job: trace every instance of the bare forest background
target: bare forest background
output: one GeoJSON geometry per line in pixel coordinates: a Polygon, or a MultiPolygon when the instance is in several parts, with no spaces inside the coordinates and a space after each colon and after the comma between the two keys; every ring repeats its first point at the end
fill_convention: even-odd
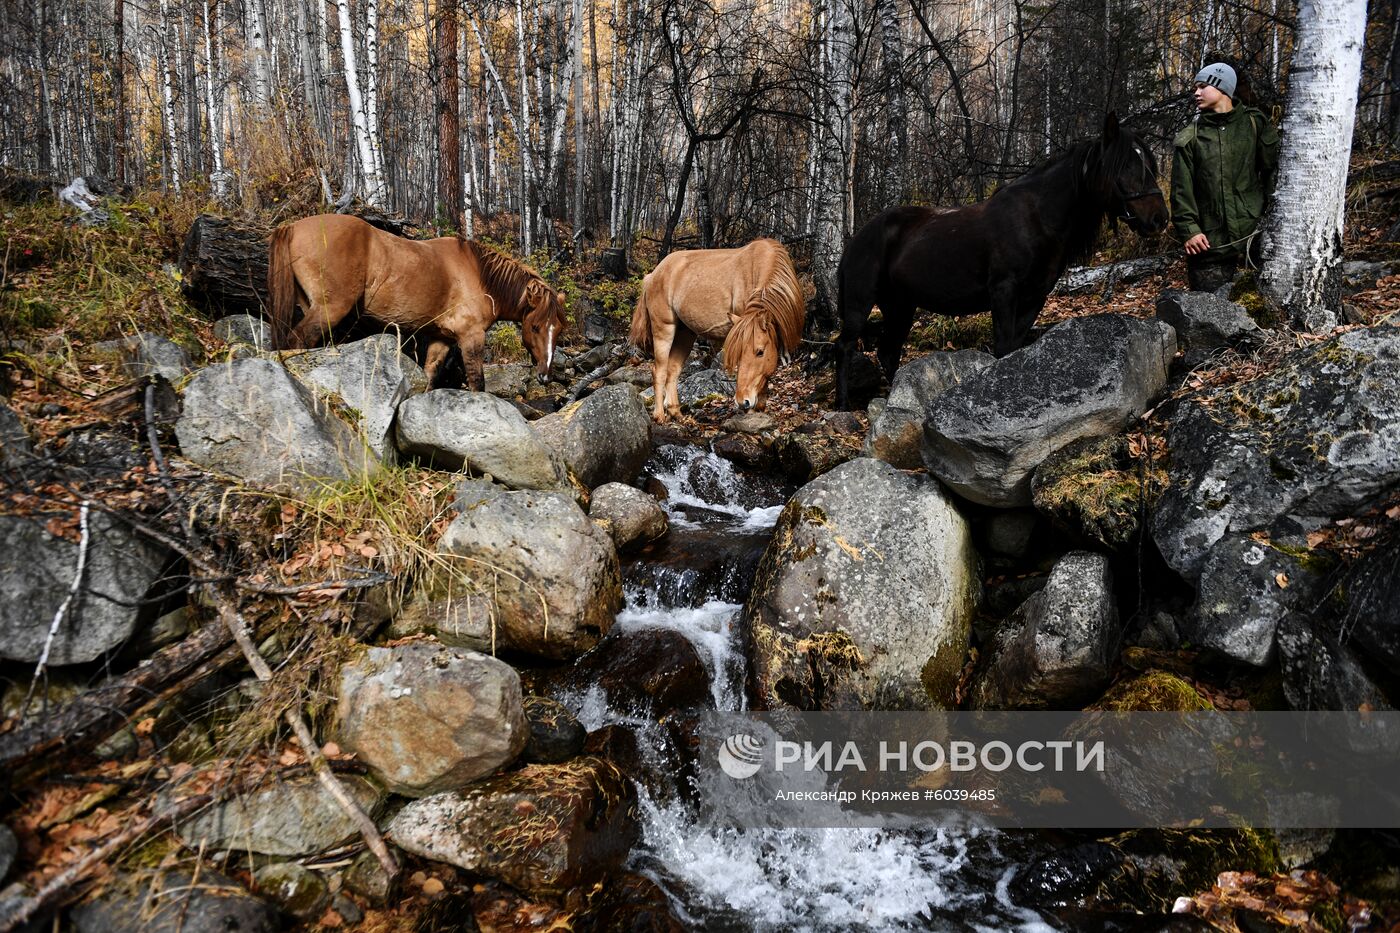
{"type": "MultiPolygon", "coordinates": [[[[1096,133],[1109,109],[1150,140],[1166,174],[1171,137],[1193,114],[1189,80],[1202,63],[1221,57],[1236,64],[1249,85],[1238,95],[1279,119],[1295,34],[1294,0],[554,0],[0,0],[0,165],[47,176],[97,175],[118,189],[159,189],[223,202],[225,209],[286,217],[358,202],[434,227],[507,241],[521,253],[576,254],[610,247],[653,257],[679,247],[738,245],[760,235],[781,238],[816,281],[819,305],[825,304],[845,236],[877,211],[902,201],[951,204],[975,200],[1071,142],[1096,133]]],[[[1359,147],[1389,146],[1400,131],[1400,0],[1371,4],[1356,128],[1359,147]]]]}

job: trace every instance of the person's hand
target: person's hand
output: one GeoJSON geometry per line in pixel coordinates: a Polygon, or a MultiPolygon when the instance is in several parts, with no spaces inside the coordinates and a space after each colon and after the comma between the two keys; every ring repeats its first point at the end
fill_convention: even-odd
{"type": "Polygon", "coordinates": [[[1211,248],[1208,239],[1204,233],[1199,233],[1187,240],[1184,245],[1185,252],[1189,255],[1195,255],[1205,252],[1211,248]]]}

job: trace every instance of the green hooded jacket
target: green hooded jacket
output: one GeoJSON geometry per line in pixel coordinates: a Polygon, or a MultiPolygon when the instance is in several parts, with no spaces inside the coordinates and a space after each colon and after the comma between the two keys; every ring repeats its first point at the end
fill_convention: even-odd
{"type": "Polygon", "coordinates": [[[1278,162],[1279,134],[1260,109],[1242,106],[1225,113],[1203,112],[1175,138],[1171,193],[1171,211],[1174,228],[1183,242],[1203,232],[1213,246],[1205,256],[1226,259],[1242,255],[1248,244],[1243,240],[1256,230],[1271,191],[1278,162]]]}

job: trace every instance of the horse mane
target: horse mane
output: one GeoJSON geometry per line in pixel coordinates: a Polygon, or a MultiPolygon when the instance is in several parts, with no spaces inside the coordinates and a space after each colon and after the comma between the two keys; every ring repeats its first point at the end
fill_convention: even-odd
{"type": "MultiPolygon", "coordinates": [[[[1091,258],[1100,237],[1104,220],[1109,216],[1104,197],[1111,190],[1112,180],[1138,156],[1134,148],[1138,143],[1136,136],[1122,127],[1113,141],[1103,145],[1101,139],[1083,140],[1044,160],[994,193],[990,200],[1008,193],[1051,184],[1047,177],[1058,169],[1071,168],[1069,186],[1077,209],[1072,212],[1070,226],[1065,238],[1066,264],[1086,261],[1091,258]]],[[[1155,175],[1156,165],[1149,151],[1148,158],[1155,175]]]]}
{"type": "Polygon", "coordinates": [[[791,353],[800,343],[805,317],[805,301],[786,248],[775,240],[762,240],[764,261],[759,285],[746,301],[738,320],[731,327],[724,341],[722,352],[723,363],[727,371],[736,373],[739,363],[739,349],[754,342],[758,330],[766,332],[783,354],[791,353]]]}
{"type": "Polygon", "coordinates": [[[483,285],[496,302],[500,319],[517,320],[511,316],[523,304],[528,308],[518,319],[522,321],[525,316],[540,313],[551,314],[551,319],[546,324],[552,323],[561,331],[565,324],[561,309],[556,310],[553,291],[538,273],[520,261],[476,240],[465,240],[462,244],[472,251],[481,270],[483,285]]]}

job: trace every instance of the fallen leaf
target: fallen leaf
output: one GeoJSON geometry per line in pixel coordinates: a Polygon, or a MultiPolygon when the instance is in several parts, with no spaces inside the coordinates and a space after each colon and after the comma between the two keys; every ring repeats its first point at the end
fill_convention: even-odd
{"type": "Polygon", "coordinates": [[[1280,572],[1276,575],[1275,580],[1276,584],[1282,589],[1286,589],[1289,584],[1289,580],[1286,574],[1280,572]]]}

